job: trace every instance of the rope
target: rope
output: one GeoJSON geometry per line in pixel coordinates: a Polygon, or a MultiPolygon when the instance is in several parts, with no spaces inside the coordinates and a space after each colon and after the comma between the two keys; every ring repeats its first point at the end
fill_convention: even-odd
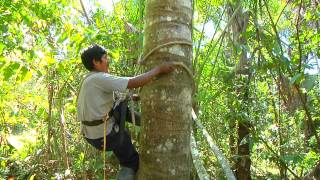
{"type": "Polygon", "coordinates": [[[106,180],[106,160],[107,162],[106,157],[106,138],[107,134],[106,136],[107,124],[108,114],[105,114],[107,115],[103,118],[104,122],[104,135],[103,150],[103,154],[104,168],[103,167],[104,173],[104,180],[106,180]]]}
{"type": "Polygon", "coordinates": [[[129,95],[131,103],[131,109],[130,107],[131,116],[133,127],[133,134],[136,139],[137,139],[136,123],[135,119],[134,108],[133,94],[132,91],[129,95]]]}
{"type": "MultiPolygon", "coordinates": [[[[144,56],[142,58],[142,53],[140,56],[138,60],[138,62],[140,65],[144,65],[146,60],[148,59],[151,54],[155,52],[155,51],[167,46],[179,44],[184,45],[188,45],[192,47],[193,46],[192,42],[186,41],[180,40],[182,41],[175,41],[169,42],[162,44],[161,44],[157,46],[151,50],[144,56]]],[[[170,62],[173,64],[180,67],[186,71],[192,80],[193,82],[193,89],[195,86],[195,79],[191,69],[185,64],[182,62],[172,61],[174,62],[170,62]]]]}
{"type": "Polygon", "coordinates": [[[143,65],[148,57],[154,52],[157,50],[167,46],[178,44],[193,46],[192,42],[186,41],[171,41],[173,42],[169,42],[162,44],[161,44],[157,46],[151,50],[142,58],[142,55],[140,55],[138,62],[139,64],[143,65]]]}
{"type": "Polygon", "coordinates": [[[188,74],[190,77],[191,78],[194,80],[194,76],[191,69],[187,67],[184,63],[180,62],[172,62],[174,65],[182,67],[188,74]]]}

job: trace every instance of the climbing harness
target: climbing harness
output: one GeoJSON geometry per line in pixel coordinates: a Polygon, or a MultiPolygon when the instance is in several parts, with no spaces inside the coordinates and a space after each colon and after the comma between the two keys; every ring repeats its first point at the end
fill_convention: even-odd
{"type": "MultiPolygon", "coordinates": [[[[104,180],[106,180],[106,148],[106,138],[107,122],[109,119],[108,113],[102,118],[104,119],[89,121],[81,121],[81,123],[87,126],[96,126],[101,124],[104,123],[104,133],[103,152],[103,160],[104,164],[103,168],[104,174],[104,180]]],[[[78,106],[78,100],[80,93],[81,88],[85,80],[93,74],[95,73],[93,73],[86,76],[81,80],[80,85],[79,87],[76,102],[78,106]]]]}

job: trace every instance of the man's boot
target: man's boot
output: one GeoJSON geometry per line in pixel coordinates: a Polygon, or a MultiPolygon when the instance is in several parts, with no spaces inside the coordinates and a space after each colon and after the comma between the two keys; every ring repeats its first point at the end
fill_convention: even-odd
{"type": "Polygon", "coordinates": [[[120,171],[118,173],[116,180],[134,180],[135,174],[134,170],[130,168],[126,167],[121,167],[120,171]]]}

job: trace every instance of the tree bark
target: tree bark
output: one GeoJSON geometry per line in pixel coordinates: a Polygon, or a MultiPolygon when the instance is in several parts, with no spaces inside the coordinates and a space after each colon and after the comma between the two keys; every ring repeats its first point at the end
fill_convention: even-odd
{"type": "Polygon", "coordinates": [[[303,180],[311,180],[320,179],[320,162],[319,162],[314,169],[303,178],[303,180]]]}
{"type": "MultiPolygon", "coordinates": [[[[169,179],[180,180],[190,179],[191,169],[190,143],[192,98],[192,81],[185,69],[178,67],[175,71],[167,75],[163,75],[154,81],[143,87],[141,95],[142,111],[142,118],[140,142],[141,147],[140,152],[140,169],[138,175],[139,180],[150,179],[169,179]]],[[[192,42],[191,34],[192,30],[192,0],[146,0],[146,8],[144,38],[144,54],[148,54],[153,49],[160,45],[170,42],[181,41],[192,42]]],[[[192,48],[190,45],[173,44],[159,49],[152,53],[145,61],[146,68],[149,69],[157,65],[167,61],[182,62],[191,70],[192,48]]]]}

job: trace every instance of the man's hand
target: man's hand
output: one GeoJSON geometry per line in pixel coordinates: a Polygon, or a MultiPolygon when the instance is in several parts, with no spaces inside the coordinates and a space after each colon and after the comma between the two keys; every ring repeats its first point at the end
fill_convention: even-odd
{"type": "Polygon", "coordinates": [[[131,98],[132,98],[133,101],[139,101],[140,100],[140,96],[137,94],[132,94],[131,98]]]}
{"type": "Polygon", "coordinates": [[[171,72],[175,69],[175,65],[172,63],[165,63],[163,64],[158,66],[145,73],[142,74],[134,77],[129,80],[127,88],[130,89],[131,89],[144,86],[146,84],[152,80],[155,77],[160,74],[166,74],[171,72]]]}
{"type": "Polygon", "coordinates": [[[163,64],[158,66],[159,72],[159,74],[166,74],[171,72],[175,69],[175,65],[172,63],[165,63],[163,64]]]}

